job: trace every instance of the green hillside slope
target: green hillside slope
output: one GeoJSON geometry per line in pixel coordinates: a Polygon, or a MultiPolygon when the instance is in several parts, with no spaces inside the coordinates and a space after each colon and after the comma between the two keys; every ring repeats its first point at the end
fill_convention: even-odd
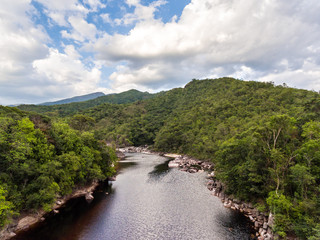
{"type": "MultiPolygon", "coordinates": [[[[46,114],[65,116],[61,121],[69,123],[69,126],[65,125],[66,131],[87,132],[95,139],[120,146],[129,145],[152,145],[155,150],[186,154],[198,158],[212,161],[216,169],[216,177],[224,183],[226,193],[240,199],[252,202],[262,211],[271,211],[275,217],[274,231],[283,237],[294,234],[300,238],[312,240],[320,239],[320,119],[320,98],[317,92],[296,89],[285,86],[276,86],[272,83],[264,83],[252,81],[242,81],[231,78],[193,80],[183,88],[178,88],[151,96],[147,94],[147,99],[125,104],[111,104],[115,103],[126,103],[119,100],[112,102],[82,106],[74,109],[69,104],[57,106],[58,108],[48,110],[46,114]]],[[[24,131],[20,121],[10,127],[5,121],[2,128],[6,132],[24,131]]],[[[12,109],[15,113],[4,113],[11,118],[17,114],[22,116],[12,118],[22,121],[26,117],[16,109],[12,109]]],[[[60,148],[65,145],[56,140],[54,146],[60,148]]],[[[47,138],[49,142],[57,135],[52,134],[47,138]]],[[[8,144],[6,139],[1,144],[8,144]]],[[[5,184],[1,189],[6,190],[5,184]]]]}
{"type": "Polygon", "coordinates": [[[70,193],[75,186],[90,184],[94,180],[103,180],[114,173],[113,163],[117,160],[114,150],[94,138],[93,134],[85,131],[78,131],[71,128],[67,124],[62,121],[53,121],[47,117],[31,113],[23,112],[15,108],[5,107],[0,106],[0,228],[9,222],[11,218],[17,216],[21,211],[28,212],[41,209],[49,210],[58,196],[63,196],[70,193]]]}
{"type": "Polygon", "coordinates": [[[263,83],[251,81],[242,81],[230,78],[208,80],[194,80],[188,84],[184,88],[174,89],[152,99],[116,108],[111,105],[102,105],[87,110],[82,113],[95,119],[96,123],[94,127],[97,137],[109,141],[115,142],[119,145],[128,144],[142,145],[152,143],[157,151],[175,152],[186,154],[202,159],[210,160],[215,163],[217,177],[225,184],[227,193],[248,201],[255,202],[260,209],[272,211],[276,217],[275,231],[283,236],[292,232],[303,239],[317,234],[320,229],[320,203],[319,199],[320,165],[320,98],[318,93],[310,91],[290,88],[283,86],[275,86],[271,83],[263,83]]]}
{"type": "Polygon", "coordinates": [[[47,102],[39,104],[37,105],[44,105],[48,106],[61,104],[65,104],[75,102],[79,102],[91,100],[96,98],[99,97],[105,96],[105,94],[101,92],[97,92],[95,93],[88,94],[86,95],[78,96],[70,98],[64,99],[57,101],[51,102],[47,102]]]}
{"type": "Polygon", "coordinates": [[[19,109],[27,111],[32,111],[40,113],[44,113],[49,114],[55,116],[65,116],[74,114],[84,110],[85,109],[99,105],[105,103],[120,104],[131,103],[136,101],[150,98],[154,96],[154,95],[147,92],[141,92],[137,90],[131,90],[117,94],[111,94],[103,96],[90,100],[82,102],[75,102],[66,104],[54,105],[50,106],[36,105],[22,105],[18,106],[19,109]]]}

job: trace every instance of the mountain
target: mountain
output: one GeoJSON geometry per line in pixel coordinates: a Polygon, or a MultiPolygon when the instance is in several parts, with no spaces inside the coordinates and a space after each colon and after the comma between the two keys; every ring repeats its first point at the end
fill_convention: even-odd
{"type": "Polygon", "coordinates": [[[51,102],[47,102],[39,104],[40,105],[44,105],[48,106],[55,105],[71,103],[76,102],[80,102],[89,100],[94,99],[98,97],[105,96],[105,94],[101,92],[94,92],[96,93],[86,94],[88,95],[77,96],[70,98],[64,99],[57,101],[51,102]]]}
{"type": "MultiPolygon", "coordinates": [[[[0,158],[7,159],[8,165],[2,168],[18,173],[16,179],[23,184],[29,165],[23,164],[23,153],[33,161],[38,162],[44,161],[37,154],[43,154],[42,147],[37,146],[32,151],[30,147],[46,141],[56,144],[56,152],[60,154],[77,144],[76,136],[82,134],[85,145],[92,146],[87,137],[93,137],[101,143],[109,143],[114,146],[137,145],[150,145],[155,151],[184,154],[201,160],[212,161],[215,167],[215,179],[222,182],[224,194],[251,203],[261,212],[275,217],[273,231],[283,238],[296,236],[296,239],[320,239],[320,97],[317,92],[291,88],[284,85],[275,86],[272,82],[243,81],[231,78],[193,80],[183,88],[177,88],[156,94],[143,93],[136,90],[131,90],[123,93],[105,96],[83,102],[49,106],[18,106],[22,108],[45,113],[41,118],[35,113],[29,113],[28,120],[24,117],[26,113],[16,109],[6,108],[2,109],[4,116],[0,122],[0,158]],[[52,133],[52,124],[60,120],[63,124],[52,133]],[[44,134],[41,139],[32,139],[39,136],[39,128],[44,134]],[[61,132],[66,132],[69,136],[57,138],[61,132]],[[29,145],[16,143],[30,140],[29,145]],[[47,120],[48,116],[54,116],[52,123],[47,120]],[[16,121],[18,113],[22,120],[16,121]]],[[[70,153],[56,159],[66,162],[77,161],[78,157],[70,153]]],[[[11,173],[0,174],[0,182],[6,183],[11,173]]],[[[47,165],[50,171],[55,169],[54,165],[47,165]]],[[[11,188],[10,194],[17,188],[11,188]]],[[[51,157],[47,154],[41,156],[51,157]]]]}
{"type": "MultiPolygon", "coordinates": [[[[320,97],[317,92],[290,88],[286,86],[276,86],[270,82],[243,81],[229,78],[193,80],[184,87],[171,90],[144,101],[137,102],[127,105],[100,105],[83,111],[81,115],[96,121],[92,130],[99,139],[119,145],[151,145],[157,151],[184,154],[203,160],[212,161],[215,166],[215,177],[223,183],[225,194],[253,203],[261,212],[272,213],[275,218],[274,231],[284,238],[293,234],[300,239],[320,239],[320,187],[320,97]]],[[[75,116],[70,119],[75,120],[80,116],[75,116]]]]}
{"type": "Polygon", "coordinates": [[[16,107],[20,109],[27,111],[31,111],[39,113],[50,113],[55,115],[64,116],[71,115],[89,108],[106,103],[115,104],[125,104],[154,97],[157,94],[151,94],[147,92],[141,92],[137,90],[132,89],[121,93],[115,94],[111,94],[103,96],[98,97],[87,101],[62,104],[48,106],[46,105],[20,105],[16,107]]]}

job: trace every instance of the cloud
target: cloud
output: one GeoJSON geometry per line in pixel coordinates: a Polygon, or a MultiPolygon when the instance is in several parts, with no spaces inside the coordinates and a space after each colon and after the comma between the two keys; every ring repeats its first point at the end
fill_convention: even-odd
{"type": "MultiPolygon", "coordinates": [[[[56,24],[60,26],[68,27],[69,25],[67,20],[68,16],[72,15],[73,14],[79,15],[80,14],[85,15],[89,13],[89,9],[88,9],[84,6],[77,1],[79,0],[53,0],[55,1],[47,0],[37,0],[35,1],[41,4],[42,4],[45,9],[44,12],[53,22],[52,24],[54,25],[56,24]]],[[[89,6],[91,7],[90,3],[89,6]]]]}
{"type": "Polygon", "coordinates": [[[35,9],[30,5],[30,1],[15,1],[5,0],[0,9],[0,53],[1,51],[0,60],[0,90],[2,98],[13,97],[17,97],[16,92],[22,85],[27,85],[31,79],[32,71],[32,61],[46,56],[48,50],[45,43],[49,42],[50,40],[46,33],[41,26],[34,25],[32,21],[30,20],[29,15],[34,13],[35,9]]]}
{"type": "MultiPolygon", "coordinates": [[[[85,60],[73,45],[61,46],[64,50],[64,53],[48,46],[53,41],[48,35],[46,31],[42,25],[35,24],[32,20],[38,13],[31,3],[31,1],[12,1],[6,0],[0,10],[0,49],[1,53],[0,58],[0,104],[31,103],[45,101],[52,99],[62,98],[100,90],[108,92],[108,89],[103,89],[98,86],[101,79],[101,72],[98,67],[93,66],[89,67],[84,64],[85,60]]],[[[95,28],[90,29],[91,25],[88,26],[79,21],[74,28],[81,32],[80,38],[94,38],[95,28]]]]}
{"type": "Polygon", "coordinates": [[[94,24],[91,24],[86,21],[82,16],[70,16],[67,21],[71,24],[72,28],[70,33],[65,30],[61,31],[62,38],[63,37],[68,39],[72,39],[81,42],[83,42],[87,40],[91,40],[94,41],[98,32],[94,24]]]}
{"type": "Polygon", "coordinates": [[[309,89],[320,90],[320,2],[316,0],[301,1],[297,0],[287,1],[265,0],[190,0],[181,13],[172,11],[174,15],[169,23],[161,19],[165,11],[175,5],[171,1],[157,0],[151,1],[129,0],[116,1],[110,0],[22,0],[18,1],[4,0],[0,12],[0,104],[23,102],[41,102],[88,93],[93,91],[116,92],[136,88],[153,92],[182,86],[193,78],[200,78],[230,76],[250,80],[273,81],[277,84],[285,83],[290,86],[309,89]],[[101,84],[106,84],[113,89],[100,88],[101,84]]]}
{"type": "Polygon", "coordinates": [[[134,7],[135,8],[133,13],[129,13],[125,14],[122,18],[118,18],[113,21],[117,25],[130,25],[139,21],[153,20],[154,18],[154,14],[157,10],[158,7],[167,3],[167,2],[163,0],[159,0],[151,2],[148,6],[142,5],[139,0],[126,0],[126,4],[130,7],[134,7]]]}
{"type": "MultiPolygon", "coordinates": [[[[95,67],[91,68],[87,68],[82,62],[80,58],[80,54],[75,50],[74,46],[70,45],[65,47],[65,53],[61,53],[55,49],[50,49],[49,57],[34,61],[33,64],[35,71],[41,78],[45,83],[44,89],[42,90],[42,94],[49,94],[56,97],[62,97],[68,95],[73,95],[90,93],[99,89],[98,85],[101,79],[101,71],[95,67]]],[[[99,88],[103,91],[108,91],[105,89],[99,88]]]]}
{"type": "MultiPolygon", "coordinates": [[[[272,76],[286,77],[303,70],[307,59],[314,64],[309,67],[313,69],[301,75],[294,75],[307,78],[314,83],[319,76],[317,71],[320,61],[319,51],[320,47],[320,35],[319,14],[314,9],[320,10],[320,2],[315,0],[305,1],[294,0],[289,2],[269,0],[256,1],[252,0],[227,1],[217,0],[193,0],[184,9],[179,19],[164,24],[160,19],[155,19],[154,14],[158,1],[151,6],[142,6],[139,1],[127,1],[127,3],[135,8],[134,14],[128,14],[118,23],[125,24],[137,23],[128,34],[121,34],[107,35],[97,40],[93,46],[96,53],[97,58],[109,62],[120,63],[125,62],[125,68],[118,68],[111,76],[114,86],[121,86],[133,84],[155,86],[159,89],[167,87],[168,77],[173,76],[180,79],[179,83],[171,80],[171,88],[179,85],[182,81],[186,82],[195,77],[218,76],[222,74],[229,76],[243,76],[259,80],[268,79],[272,76]],[[146,13],[138,12],[141,7],[147,7],[146,13]],[[162,72],[166,69],[166,75],[162,72]],[[308,75],[317,76],[312,78],[308,75]]],[[[307,84],[297,81],[298,77],[283,79],[290,85],[301,87],[307,84]]]]}

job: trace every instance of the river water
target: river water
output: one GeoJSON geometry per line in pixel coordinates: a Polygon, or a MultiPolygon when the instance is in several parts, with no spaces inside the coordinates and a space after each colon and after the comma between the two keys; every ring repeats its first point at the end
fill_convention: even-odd
{"type": "Polygon", "coordinates": [[[185,240],[194,240],[198,239],[209,240],[225,240],[236,239],[243,240],[250,239],[250,224],[246,218],[237,212],[224,208],[219,198],[212,196],[210,191],[206,187],[205,173],[197,173],[191,174],[167,167],[168,159],[163,157],[149,154],[129,153],[124,161],[120,162],[120,172],[117,176],[117,180],[101,191],[95,194],[95,199],[90,205],[83,200],[76,200],[54,217],[46,221],[41,226],[26,234],[17,236],[16,240],[118,240],[150,240],[154,239],[185,240]]]}

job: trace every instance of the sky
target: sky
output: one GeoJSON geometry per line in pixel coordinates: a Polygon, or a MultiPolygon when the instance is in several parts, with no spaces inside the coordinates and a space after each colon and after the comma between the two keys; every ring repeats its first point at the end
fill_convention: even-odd
{"type": "Polygon", "coordinates": [[[114,93],[135,89],[142,91],[156,92],[183,86],[193,79],[216,78],[227,76],[245,80],[266,81],[279,85],[284,83],[291,87],[320,91],[320,0],[135,0],[0,0],[0,104],[41,103],[95,92],[114,93]]]}

